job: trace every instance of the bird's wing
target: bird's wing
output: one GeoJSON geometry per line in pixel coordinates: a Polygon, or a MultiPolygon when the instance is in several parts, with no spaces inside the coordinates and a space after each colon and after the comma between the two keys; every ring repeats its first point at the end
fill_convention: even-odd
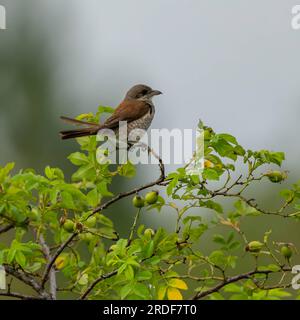
{"type": "Polygon", "coordinates": [[[119,121],[125,121],[130,122],[136,120],[148,113],[151,107],[149,104],[144,101],[136,100],[124,100],[115,110],[113,114],[104,122],[103,126],[111,129],[116,127],[119,125],[119,121]]]}

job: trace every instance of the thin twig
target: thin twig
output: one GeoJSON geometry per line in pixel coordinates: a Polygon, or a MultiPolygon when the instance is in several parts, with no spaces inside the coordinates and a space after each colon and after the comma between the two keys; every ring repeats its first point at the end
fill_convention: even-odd
{"type": "Polygon", "coordinates": [[[7,265],[4,265],[5,269],[6,272],[19,280],[26,284],[32,288],[39,294],[42,299],[47,299],[49,298],[49,294],[44,290],[34,278],[22,272],[15,269],[11,266],[7,265]]]}
{"type": "Polygon", "coordinates": [[[140,207],[137,211],[136,215],[135,216],[133,224],[131,228],[130,234],[128,240],[128,245],[130,244],[133,238],[136,227],[136,226],[140,215],[141,209],[140,207]]]}
{"type": "MultiPolygon", "coordinates": [[[[225,286],[231,283],[233,283],[243,279],[247,279],[254,275],[259,274],[263,274],[267,275],[273,273],[277,272],[276,271],[266,270],[255,270],[235,276],[226,279],[214,287],[202,292],[198,292],[192,299],[194,300],[198,300],[211,294],[215,292],[217,292],[225,286]]],[[[279,271],[291,271],[291,268],[283,268],[279,271]]]]}
{"type": "Polygon", "coordinates": [[[11,297],[20,299],[25,300],[41,300],[43,299],[39,297],[26,295],[18,293],[12,292],[0,292],[0,296],[11,297]]]}
{"type": "Polygon", "coordinates": [[[47,280],[48,280],[49,274],[52,268],[55,261],[58,257],[68,245],[77,235],[77,233],[73,233],[64,243],[63,242],[52,257],[51,261],[48,264],[46,268],[42,279],[41,286],[43,289],[47,280]]]}
{"type": "Polygon", "coordinates": [[[1,228],[0,229],[0,234],[4,233],[14,228],[14,224],[9,224],[5,226],[1,228]]]}
{"type": "MultiPolygon", "coordinates": [[[[56,293],[57,289],[56,278],[55,270],[52,268],[50,268],[49,276],[50,288],[50,294],[52,299],[55,300],[56,300],[56,293]]],[[[49,246],[47,245],[43,235],[42,233],[39,237],[39,241],[42,247],[43,252],[45,257],[48,262],[49,263],[52,259],[49,246]]]]}
{"type": "Polygon", "coordinates": [[[94,288],[98,283],[113,276],[117,274],[118,270],[115,270],[111,272],[104,275],[102,275],[93,282],[92,283],[87,289],[79,298],[79,300],[84,300],[94,288]]]}

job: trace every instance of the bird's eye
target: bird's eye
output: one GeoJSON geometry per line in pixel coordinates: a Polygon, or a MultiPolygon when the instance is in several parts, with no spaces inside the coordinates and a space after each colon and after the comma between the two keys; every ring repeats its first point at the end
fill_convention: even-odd
{"type": "Polygon", "coordinates": [[[146,89],[142,90],[137,96],[139,98],[140,98],[146,95],[148,92],[146,89]]]}

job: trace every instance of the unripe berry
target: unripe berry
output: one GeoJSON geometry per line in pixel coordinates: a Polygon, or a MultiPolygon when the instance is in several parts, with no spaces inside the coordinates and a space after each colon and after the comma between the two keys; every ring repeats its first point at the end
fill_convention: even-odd
{"type": "Polygon", "coordinates": [[[158,191],[150,191],[152,192],[148,192],[145,197],[145,202],[146,200],[147,204],[155,204],[157,202],[158,198],[158,193],[159,195],[158,191]]]}
{"type": "Polygon", "coordinates": [[[137,196],[134,197],[132,201],[133,205],[138,208],[140,208],[144,207],[145,203],[145,200],[141,197],[137,195],[137,196]]]}
{"type": "Polygon", "coordinates": [[[204,131],[204,140],[210,140],[212,136],[213,130],[210,128],[206,128],[204,131]]]}
{"type": "Polygon", "coordinates": [[[281,247],[281,254],[288,260],[290,259],[293,253],[291,248],[289,247],[291,246],[285,245],[281,247]]]}
{"type": "Polygon", "coordinates": [[[64,230],[70,233],[74,231],[74,229],[75,225],[73,221],[69,219],[66,219],[63,225],[64,230]]]}
{"type": "Polygon", "coordinates": [[[270,181],[274,183],[279,183],[286,179],[287,178],[287,174],[284,172],[278,171],[274,170],[276,171],[271,171],[266,173],[265,176],[267,176],[270,181]]]}
{"type": "Polygon", "coordinates": [[[264,244],[258,241],[251,241],[251,243],[250,241],[246,247],[246,251],[248,251],[252,253],[259,253],[264,245],[264,244]]]}

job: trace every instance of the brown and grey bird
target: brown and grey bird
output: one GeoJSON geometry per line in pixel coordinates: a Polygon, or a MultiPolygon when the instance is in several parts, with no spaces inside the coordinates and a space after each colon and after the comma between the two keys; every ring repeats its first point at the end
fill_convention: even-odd
{"type": "Polygon", "coordinates": [[[67,122],[78,125],[84,126],[85,127],[73,130],[61,131],[60,133],[62,139],[67,139],[88,136],[93,135],[97,135],[98,131],[102,129],[111,129],[115,131],[118,130],[120,121],[127,121],[127,129],[128,135],[132,129],[140,129],[147,130],[151,124],[155,113],[155,108],[152,99],[154,96],[162,94],[162,92],[153,89],[145,85],[140,84],[132,87],[126,94],[124,99],[109,118],[102,124],[93,123],[74,119],[62,116],[61,119],[67,122]]]}

